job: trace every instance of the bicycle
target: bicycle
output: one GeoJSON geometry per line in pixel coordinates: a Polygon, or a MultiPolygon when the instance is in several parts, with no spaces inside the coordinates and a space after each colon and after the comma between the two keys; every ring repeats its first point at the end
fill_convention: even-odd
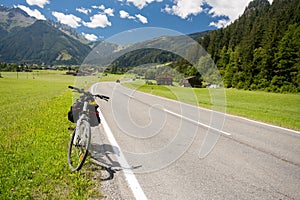
{"type": "Polygon", "coordinates": [[[95,95],[89,92],[84,91],[84,89],[80,89],[72,86],[67,87],[74,90],[72,91],[82,94],[71,107],[68,113],[68,118],[71,122],[76,123],[76,127],[73,131],[69,145],[68,152],[68,163],[72,171],[79,171],[82,167],[88,155],[90,145],[91,137],[91,127],[98,126],[101,122],[98,111],[98,106],[96,102],[96,97],[97,97],[103,100],[108,101],[109,97],[102,95],[97,94],[95,95]]]}

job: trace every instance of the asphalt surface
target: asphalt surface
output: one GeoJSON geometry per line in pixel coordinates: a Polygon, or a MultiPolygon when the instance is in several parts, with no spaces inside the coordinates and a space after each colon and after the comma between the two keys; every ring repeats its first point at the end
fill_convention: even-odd
{"type": "MultiPolygon", "coordinates": [[[[103,127],[99,127],[102,134],[98,140],[98,149],[94,148],[94,157],[101,164],[114,170],[113,177],[108,176],[108,180],[115,181],[123,199],[134,199],[121,172],[127,167],[118,162],[119,151],[123,153],[141,188],[148,199],[287,199],[300,199],[300,133],[268,125],[237,117],[210,111],[131,90],[115,83],[99,83],[93,87],[94,92],[103,94],[111,97],[110,102],[100,102],[102,112],[111,131],[119,146],[114,146],[109,143],[104,133],[103,127]],[[215,128],[209,129],[209,125],[215,128]]],[[[97,147],[97,142],[93,145],[97,147]]]]}

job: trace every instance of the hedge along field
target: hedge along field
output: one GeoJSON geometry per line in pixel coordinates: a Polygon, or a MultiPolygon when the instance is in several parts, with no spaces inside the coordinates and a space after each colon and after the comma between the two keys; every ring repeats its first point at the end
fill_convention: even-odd
{"type": "Polygon", "coordinates": [[[100,179],[96,180],[90,177],[94,176],[91,171],[87,169],[92,164],[88,162],[82,171],[75,173],[71,173],[67,161],[67,155],[70,132],[67,128],[74,125],[67,120],[67,112],[72,102],[72,92],[66,87],[74,82],[74,77],[63,75],[63,72],[46,71],[37,73],[18,73],[18,80],[15,73],[2,73],[3,78],[0,79],[0,94],[1,92],[0,105],[1,112],[0,119],[0,146],[2,155],[0,158],[0,199],[86,199],[101,196],[100,191],[100,179]]]}

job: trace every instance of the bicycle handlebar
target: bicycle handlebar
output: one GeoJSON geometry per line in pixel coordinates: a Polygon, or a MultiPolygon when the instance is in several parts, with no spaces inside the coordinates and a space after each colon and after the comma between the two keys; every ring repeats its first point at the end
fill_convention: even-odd
{"type": "Polygon", "coordinates": [[[108,101],[108,99],[111,99],[107,96],[101,95],[98,94],[94,95],[89,92],[85,92],[84,89],[77,88],[73,86],[68,86],[68,88],[72,89],[78,92],[79,93],[83,93],[85,95],[97,97],[103,100],[108,101]]]}
{"type": "Polygon", "coordinates": [[[107,101],[111,98],[110,97],[102,95],[94,95],[97,97],[103,100],[107,101]]]}
{"type": "Polygon", "coordinates": [[[85,89],[80,89],[73,86],[68,86],[68,88],[75,90],[79,93],[85,93],[84,90],[85,89]]]}

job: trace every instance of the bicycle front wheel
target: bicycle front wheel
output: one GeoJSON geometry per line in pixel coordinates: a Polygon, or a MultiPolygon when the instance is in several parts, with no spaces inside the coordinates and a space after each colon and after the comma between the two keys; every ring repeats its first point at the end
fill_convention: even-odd
{"type": "Polygon", "coordinates": [[[79,127],[78,131],[78,136],[76,139],[75,136],[76,129],[73,131],[69,146],[68,153],[68,162],[70,167],[72,171],[76,171],[80,170],[84,163],[88,154],[90,144],[91,136],[91,130],[89,122],[83,120],[80,124],[79,127]]]}

